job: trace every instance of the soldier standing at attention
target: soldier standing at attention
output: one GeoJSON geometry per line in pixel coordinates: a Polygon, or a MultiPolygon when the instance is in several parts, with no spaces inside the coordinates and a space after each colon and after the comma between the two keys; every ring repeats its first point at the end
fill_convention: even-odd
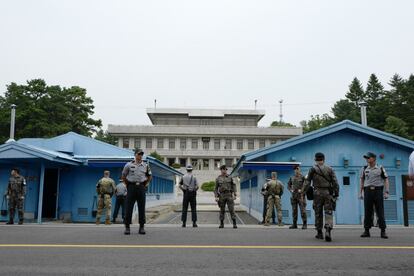
{"type": "Polygon", "coordinates": [[[269,221],[272,216],[272,212],[274,211],[274,207],[276,206],[278,221],[278,226],[283,226],[282,217],[281,197],[283,193],[284,187],[283,183],[281,181],[277,180],[277,173],[272,171],[271,175],[271,179],[267,184],[266,188],[268,197],[267,208],[267,212],[265,226],[269,226],[270,225],[269,221]]]}
{"type": "Polygon", "coordinates": [[[107,209],[106,210],[106,218],[105,222],[106,226],[111,224],[110,218],[111,214],[111,199],[115,190],[116,189],[114,180],[110,178],[110,172],[106,170],[105,172],[104,170],[104,177],[99,180],[96,186],[96,191],[98,195],[98,204],[96,220],[96,224],[98,225],[100,224],[100,220],[103,208],[107,209]]]}
{"type": "Polygon", "coordinates": [[[297,229],[298,207],[299,206],[303,223],[302,229],[307,229],[307,225],[306,204],[306,200],[304,197],[303,189],[305,178],[301,173],[300,166],[294,167],[295,175],[289,179],[288,184],[288,188],[292,195],[291,198],[292,210],[293,220],[293,224],[288,228],[293,229],[297,229]]]}
{"type": "Polygon", "coordinates": [[[151,170],[148,164],[143,162],[143,158],[144,152],[140,149],[135,149],[135,159],[132,161],[127,163],[124,168],[122,174],[122,178],[127,187],[126,209],[125,224],[125,229],[124,234],[129,236],[130,232],[130,227],[134,205],[136,201],[138,206],[139,220],[139,225],[140,225],[138,233],[142,235],[146,234],[144,227],[146,221],[145,216],[146,190],[152,178],[151,170]]]}
{"type": "Polygon", "coordinates": [[[370,237],[370,229],[373,224],[373,212],[375,208],[378,219],[379,228],[381,229],[381,238],[388,239],[388,237],[385,230],[386,226],[384,214],[384,198],[387,199],[389,195],[389,185],[388,176],[384,168],[376,163],[376,154],[369,152],[363,156],[367,162],[367,166],[363,167],[361,171],[360,182],[360,197],[364,199],[364,226],[365,230],[361,236],[362,237],[370,237]]]}
{"type": "Polygon", "coordinates": [[[9,179],[7,188],[6,197],[9,201],[9,221],[5,224],[14,224],[14,218],[16,207],[18,210],[18,214],[19,220],[18,224],[23,224],[24,214],[24,209],[23,211],[24,204],[24,200],[26,192],[26,179],[19,174],[19,169],[13,168],[11,171],[11,175],[9,179]]]}
{"type": "Polygon", "coordinates": [[[196,197],[198,188],[198,182],[196,178],[192,173],[193,168],[191,164],[186,167],[187,173],[181,179],[179,183],[179,187],[183,192],[182,215],[182,227],[186,227],[187,214],[188,208],[189,203],[191,208],[193,227],[198,227],[196,221],[197,223],[196,201],[196,197]]]}
{"type": "Polygon", "coordinates": [[[231,177],[227,173],[227,169],[225,165],[220,166],[221,174],[216,178],[216,182],[214,192],[216,201],[220,207],[220,223],[219,228],[224,228],[224,221],[225,209],[226,203],[233,222],[233,228],[237,228],[236,222],[236,218],[234,208],[234,201],[236,198],[236,186],[231,177]]]}
{"type": "Polygon", "coordinates": [[[309,171],[307,175],[304,190],[305,194],[312,181],[314,192],[313,208],[315,212],[315,227],[318,235],[314,236],[318,239],[323,239],[322,226],[323,228],[323,213],[325,213],[325,239],[328,243],[332,240],[331,231],[333,228],[333,220],[334,202],[337,198],[339,194],[339,188],[336,176],[332,168],[326,165],[325,164],[325,155],[319,152],[315,154],[315,164],[309,171]]]}

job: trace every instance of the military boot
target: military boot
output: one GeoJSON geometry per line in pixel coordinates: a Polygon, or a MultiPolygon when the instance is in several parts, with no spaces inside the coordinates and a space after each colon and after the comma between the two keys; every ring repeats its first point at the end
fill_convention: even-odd
{"type": "Polygon", "coordinates": [[[283,222],[280,220],[279,219],[278,224],[279,227],[284,226],[283,222]]]}
{"type": "Polygon", "coordinates": [[[23,223],[23,219],[20,219],[18,223],[20,225],[24,224],[23,223]]]}
{"type": "Polygon", "coordinates": [[[126,225],[125,228],[124,234],[126,235],[130,235],[130,229],[129,225],[126,225]]]}
{"type": "Polygon", "coordinates": [[[100,225],[100,219],[97,219],[96,221],[96,225],[100,225]]]}
{"type": "Polygon", "coordinates": [[[197,228],[198,226],[196,222],[193,222],[193,228],[197,228]]]}
{"type": "Polygon", "coordinates": [[[324,239],[322,230],[317,230],[317,235],[314,237],[317,239],[324,239]]]}
{"type": "Polygon", "coordinates": [[[220,223],[219,228],[224,228],[224,221],[222,220],[220,220],[220,223]]]}
{"type": "Polygon", "coordinates": [[[186,222],[182,222],[182,227],[185,228],[186,226],[186,222]]]}
{"type": "Polygon", "coordinates": [[[370,237],[370,233],[369,229],[365,229],[365,231],[359,236],[363,238],[370,237]]]}
{"type": "Polygon", "coordinates": [[[236,219],[233,219],[233,228],[236,229],[237,229],[236,219]]]}
{"type": "Polygon", "coordinates": [[[326,228],[325,235],[325,240],[326,242],[330,242],[332,241],[331,232],[331,228],[326,228]]]}
{"type": "Polygon", "coordinates": [[[110,219],[106,219],[105,221],[105,225],[111,225],[111,223],[110,219]]]}
{"type": "Polygon", "coordinates": [[[307,221],[305,221],[307,220],[303,221],[302,229],[307,229],[307,221]]]}
{"type": "Polygon", "coordinates": [[[386,239],[388,239],[388,237],[385,231],[386,230],[381,230],[381,238],[386,239]]]}
{"type": "Polygon", "coordinates": [[[14,223],[13,219],[9,219],[9,220],[6,224],[10,225],[14,224],[14,223]]]}
{"type": "Polygon", "coordinates": [[[140,225],[138,233],[142,235],[145,235],[146,233],[144,229],[144,225],[140,225]]]}
{"type": "Polygon", "coordinates": [[[297,223],[295,220],[293,223],[289,228],[290,229],[297,229],[298,227],[297,228],[297,223]]]}

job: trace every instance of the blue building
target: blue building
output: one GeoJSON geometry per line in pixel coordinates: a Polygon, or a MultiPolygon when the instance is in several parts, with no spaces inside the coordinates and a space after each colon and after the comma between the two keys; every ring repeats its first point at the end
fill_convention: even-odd
{"type": "MultiPolygon", "coordinates": [[[[340,194],[335,215],[335,224],[360,224],[363,220],[363,201],[358,198],[359,188],[359,177],[361,168],[367,164],[362,155],[368,151],[376,153],[378,164],[383,165],[389,175],[390,189],[390,197],[385,202],[385,216],[388,224],[405,224],[414,223],[414,198],[409,197],[414,188],[407,185],[407,169],[409,156],[414,149],[414,142],[400,137],[346,120],[322,129],[261,149],[249,152],[242,156],[231,174],[240,176],[241,188],[241,203],[252,215],[261,220],[263,199],[260,193],[261,187],[269,177],[271,171],[278,171],[278,177],[286,186],[289,177],[293,175],[292,167],[296,164],[301,164],[303,174],[305,175],[314,163],[314,153],[323,152],[326,158],[326,163],[334,168],[340,187],[340,194]]],[[[285,223],[291,223],[292,219],[290,199],[290,192],[286,190],[282,198],[283,219],[285,223]]],[[[312,201],[307,202],[308,223],[314,223],[314,215],[312,207],[312,201]]]]}
{"type": "MultiPolygon", "coordinates": [[[[11,168],[16,167],[20,169],[20,173],[27,179],[27,192],[25,202],[25,219],[36,219],[39,224],[43,220],[58,219],[76,222],[91,222],[95,220],[92,214],[96,207],[96,194],[95,187],[97,182],[103,175],[103,170],[109,170],[113,179],[117,181],[121,176],[122,170],[126,162],[131,161],[134,157],[132,150],[123,149],[100,141],[71,132],[63,135],[47,139],[31,138],[8,142],[0,146],[0,193],[5,193],[11,168]]],[[[147,199],[147,207],[175,200],[175,177],[182,174],[148,155],[144,161],[149,163],[153,174],[153,178],[148,190],[147,199]]],[[[7,220],[2,215],[1,220],[7,220]]]]}

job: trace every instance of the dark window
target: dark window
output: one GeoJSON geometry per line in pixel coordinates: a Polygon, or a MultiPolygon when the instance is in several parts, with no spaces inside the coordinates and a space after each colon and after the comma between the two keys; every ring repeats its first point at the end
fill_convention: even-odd
{"type": "Polygon", "coordinates": [[[343,185],[350,185],[350,177],[348,176],[344,176],[343,179],[343,185]]]}
{"type": "Polygon", "coordinates": [[[129,138],[123,138],[123,148],[129,148],[129,138]]]}

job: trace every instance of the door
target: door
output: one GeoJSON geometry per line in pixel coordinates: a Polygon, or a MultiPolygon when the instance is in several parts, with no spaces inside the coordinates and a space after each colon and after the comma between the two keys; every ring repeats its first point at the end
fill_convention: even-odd
{"type": "Polygon", "coordinates": [[[409,181],[409,179],[407,175],[403,175],[402,178],[403,204],[403,209],[404,225],[409,227],[409,222],[414,223],[414,186],[412,181],[409,181]]]}
{"type": "Polygon", "coordinates": [[[342,172],[338,171],[337,173],[337,177],[340,193],[340,195],[336,203],[335,220],[337,224],[360,224],[361,201],[358,197],[359,181],[359,175],[358,171],[346,171],[342,172]]]}
{"type": "Polygon", "coordinates": [[[57,198],[58,178],[58,169],[46,169],[45,171],[44,186],[43,194],[42,217],[43,218],[55,219],[56,217],[57,198]]]}

